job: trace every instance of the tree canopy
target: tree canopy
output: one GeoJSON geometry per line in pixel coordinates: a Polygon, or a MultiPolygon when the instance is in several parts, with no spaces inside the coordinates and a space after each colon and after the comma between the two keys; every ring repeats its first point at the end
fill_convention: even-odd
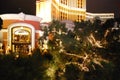
{"type": "Polygon", "coordinates": [[[73,80],[119,80],[120,78],[120,68],[119,64],[120,60],[119,58],[120,56],[119,52],[120,48],[120,34],[119,23],[114,19],[110,19],[105,22],[106,23],[101,23],[101,21],[96,19],[93,23],[89,21],[74,22],[74,26],[72,30],[66,28],[66,24],[59,21],[54,20],[49,26],[44,28],[44,33],[42,37],[38,40],[39,44],[39,47],[34,50],[32,55],[27,56],[17,55],[19,54],[1,55],[0,58],[0,79],[3,80],[22,80],[73,80]],[[10,77],[13,76],[12,78],[10,77]]]}

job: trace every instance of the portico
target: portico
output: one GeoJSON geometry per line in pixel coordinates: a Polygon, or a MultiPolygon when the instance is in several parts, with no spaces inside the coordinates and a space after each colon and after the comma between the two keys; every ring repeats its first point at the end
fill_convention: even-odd
{"type": "Polygon", "coordinates": [[[40,36],[41,36],[40,32],[41,32],[40,24],[41,18],[31,15],[27,15],[23,13],[19,13],[21,14],[6,14],[0,15],[0,16],[3,20],[3,29],[1,31],[2,38],[1,42],[4,47],[5,52],[8,53],[9,51],[27,54],[36,47],[37,47],[37,41],[40,36]]]}

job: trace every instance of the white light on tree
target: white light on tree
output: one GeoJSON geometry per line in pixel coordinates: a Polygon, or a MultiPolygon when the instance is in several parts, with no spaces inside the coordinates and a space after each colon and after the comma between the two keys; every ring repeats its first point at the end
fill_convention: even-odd
{"type": "Polygon", "coordinates": [[[47,43],[48,45],[48,40],[46,39],[44,39],[43,44],[43,48],[42,48],[44,51],[45,53],[47,51],[48,47],[47,43]]]}

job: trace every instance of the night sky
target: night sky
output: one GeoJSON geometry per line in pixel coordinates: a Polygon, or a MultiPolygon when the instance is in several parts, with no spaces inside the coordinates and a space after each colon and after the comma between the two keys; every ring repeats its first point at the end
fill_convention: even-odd
{"type": "MultiPolygon", "coordinates": [[[[35,1],[36,0],[0,0],[0,14],[9,13],[16,13],[23,12],[27,14],[30,14],[35,15],[36,10],[35,1]]],[[[93,12],[97,13],[108,12],[115,13],[115,17],[120,17],[120,0],[87,0],[87,12],[93,12]]]]}
{"type": "Polygon", "coordinates": [[[90,12],[94,12],[98,13],[107,12],[115,13],[115,17],[120,17],[120,0],[87,0],[87,11],[90,12]]]}
{"type": "Polygon", "coordinates": [[[36,1],[37,0],[0,0],[0,14],[9,13],[18,13],[23,12],[27,14],[30,14],[35,15],[36,11],[36,5],[35,7],[36,3],[35,5],[36,1]]]}

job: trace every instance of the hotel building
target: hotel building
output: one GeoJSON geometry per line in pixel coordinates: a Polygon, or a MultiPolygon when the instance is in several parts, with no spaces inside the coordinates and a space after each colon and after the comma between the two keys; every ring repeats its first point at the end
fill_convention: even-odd
{"type": "Polygon", "coordinates": [[[41,18],[35,16],[22,13],[18,13],[20,14],[1,14],[0,16],[3,20],[2,30],[1,28],[0,33],[0,51],[1,55],[3,53],[9,53],[9,51],[19,53],[27,54],[31,52],[34,48],[38,46],[37,43],[38,40],[42,33],[41,34],[41,29],[40,24],[41,18]]]}
{"type": "Polygon", "coordinates": [[[75,1],[71,0],[37,0],[36,3],[36,16],[40,16],[39,17],[43,18],[42,22],[48,22],[54,19],[57,20],[69,20],[76,21],[85,20],[86,18],[86,0],[73,0],[75,1]]]}
{"type": "Polygon", "coordinates": [[[109,19],[110,18],[114,18],[114,13],[90,13],[86,12],[86,0],[37,0],[36,3],[36,16],[38,16],[42,18],[43,19],[42,22],[49,22],[53,20],[53,19],[58,20],[67,20],[76,21],[87,20],[92,19],[97,16],[101,18],[103,20],[109,19]]]}
{"type": "Polygon", "coordinates": [[[114,14],[112,13],[107,14],[105,13],[98,14],[96,13],[90,13],[86,12],[86,0],[37,0],[36,3],[36,16],[26,14],[22,13],[16,14],[1,14],[0,16],[3,20],[2,30],[0,30],[0,53],[8,53],[9,50],[13,51],[11,52],[27,53],[29,52],[38,46],[37,43],[37,42],[39,38],[42,34],[43,33],[41,30],[42,27],[41,27],[44,22],[50,22],[54,19],[56,20],[65,21],[67,27],[71,28],[75,26],[74,25],[73,21],[79,21],[84,20],[95,19],[93,18],[97,16],[99,17],[103,20],[109,19],[110,18],[114,18],[114,14]],[[3,52],[4,51],[6,52],[3,52]]]}

